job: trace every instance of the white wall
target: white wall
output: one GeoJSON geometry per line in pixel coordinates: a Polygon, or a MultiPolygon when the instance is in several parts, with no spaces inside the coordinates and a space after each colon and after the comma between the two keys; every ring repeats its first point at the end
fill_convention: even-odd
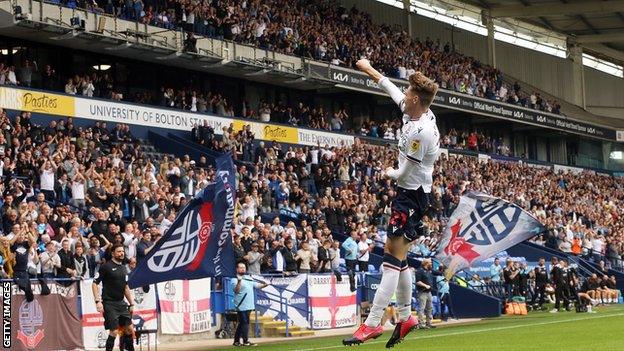
{"type": "Polygon", "coordinates": [[[607,74],[589,67],[585,67],[586,102],[588,110],[594,113],[611,117],[616,118],[624,119],[624,79],[607,74]]]}

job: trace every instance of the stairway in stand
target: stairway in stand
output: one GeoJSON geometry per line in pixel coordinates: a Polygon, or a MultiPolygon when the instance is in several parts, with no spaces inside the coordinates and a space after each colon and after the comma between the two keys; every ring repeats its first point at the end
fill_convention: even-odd
{"type": "MultiPolygon", "coordinates": [[[[286,337],[286,322],[277,320],[269,316],[258,316],[258,326],[261,337],[286,337]]],[[[291,337],[311,336],[315,334],[314,331],[295,326],[289,326],[288,330],[291,337]]],[[[254,335],[256,324],[256,320],[255,313],[252,312],[250,323],[250,335],[254,335]]]]}

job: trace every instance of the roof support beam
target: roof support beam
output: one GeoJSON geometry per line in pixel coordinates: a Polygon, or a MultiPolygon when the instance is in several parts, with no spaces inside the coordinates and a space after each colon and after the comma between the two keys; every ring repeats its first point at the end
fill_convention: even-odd
{"type": "Polygon", "coordinates": [[[535,17],[553,15],[597,14],[602,13],[611,13],[620,11],[624,11],[624,0],[609,0],[605,1],[586,1],[575,3],[555,3],[537,4],[528,6],[520,5],[502,5],[491,8],[491,15],[496,18],[509,17],[517,18],[526,17],[535,17]]]}
{"type": "Polygon", "coordinates": [[[576,36],[573,40],[577,43],[581,44],[596,43],[619,42],[624,42],[624,32],[620,32],[618,33],[607,33],[603,34],[585,35],[576,36]]]}
{"type": "Polygon", "coordinates": [[[624,63],[624,52],[617,50],[613,49],[602,44],[587,44],[582,46],[587,49],[604,55],[624,63]]]}

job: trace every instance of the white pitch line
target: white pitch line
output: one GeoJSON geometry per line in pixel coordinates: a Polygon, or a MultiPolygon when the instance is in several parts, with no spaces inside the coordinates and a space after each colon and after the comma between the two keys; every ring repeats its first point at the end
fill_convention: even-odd
{"type": "MultiPolygon", "coordinates": [[[[574,318],[544,322],[507,326],[473,330],[446,333],[444,334],[428,335],[410,338],[406,338],[405,340],[415,340],[435,338],[441,337],[462,335],[469,334],[495,331],[537,326],[555,324],[594,319],[609,318],[619,316],[624,316],[624,313],[614,313],[616,314],[600,315],[583,318],[574,318]]],[[[311,351],[333,349],[347,347],[343,345],[333,345],[324,347],[292,350],[295,351],[311,351]]],[[[386,343],[382,341],[371,341],[362,345],[377,344],[386,343]]]]}

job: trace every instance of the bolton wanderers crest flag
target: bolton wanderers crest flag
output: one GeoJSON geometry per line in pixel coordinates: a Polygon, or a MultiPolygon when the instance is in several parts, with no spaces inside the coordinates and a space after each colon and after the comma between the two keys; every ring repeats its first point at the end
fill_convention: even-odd
{"type": "Polygon", "coordinates": [[[447,267],[446,276],[449,278],[457,272],[494,255],[545,231],[545,227],[533,216],[518,206],[501,199],[481,193],[469,192],[461,197],[459,204],[451,216],[442,237],[436,258],[447,267]]]}
{"type": "Polygon", "coordinates": [[[232,240],[230,231],[235,209],[235,172],[231,156],[227,155],[216,159],[217,169],[216,182],[208,185],[194,197],[188,203],[179,214],[165,234],[154,246],[145,258],[138,263],[136,268],[129,276],[128,283],[131,288],[167,281],[179,279],[196,279],[206,277],[224,276],[228,277],[235,276],[235,260],[232,249],[232,240]]]}

